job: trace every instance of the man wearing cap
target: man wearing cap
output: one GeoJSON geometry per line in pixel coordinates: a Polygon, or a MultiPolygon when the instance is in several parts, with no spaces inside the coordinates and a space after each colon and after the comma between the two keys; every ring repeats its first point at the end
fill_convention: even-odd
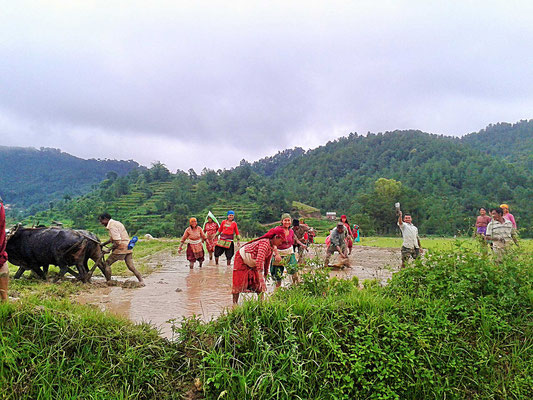
{"type": "Polygon", "coordinates": [[[9,271],[7,261],[6,243],[5,220],[5,211],[2,199],[0,196],[0,301],[8,301],[8,291],[9,271]]]}
{"type": "Polygon", "coordinates": [[[397,223],[402,233],[403,241],[401,249],[401,253],[402,261],[401,267],[404,268],[408,259],[411,257],[415,259],[419,258],[423,251],[421,246],[420,239],[418,235],[418,228],[412,224],[412,219],[410,215],[405,215],[402,221],[402,212],[398,210],[398,221],[397,223]]]}
{"type": "Polygon", "coordinates": [[[111,265],[117,261],[124,261],[127,267],[136,277],[141,285],[144,286],[144,281],[140,273],[136,269],[133,264],[132,251],[128,247],[130,240],[129,236],[123,224],[118,221],[112,219],[109,213],[103,213],[98,217],[99,221],[109,232],[110,238],[107,242],[103,243],[104,246],[112,242],[112,251],[105,262],[105,276],[107,281],[111,282],[111,265]]]}
{"type": "Polygon", "coordinates": [[[215,249],[215,262],[217,266],[218,264],[219,258],[222,254],[226,254],[227,264],[229,267],[231,264],[231,259],[233,258],[235,249],[234,244],[234,239],[237,238],[237,247],[240,247],[239,237],[239,233],[238,229],[237,224],[234,220],[235,216],[235,212],[231,210],[227,212],[227,219],[222,222],[218,230],[217,234],[220,238],[217,243],[215,249]]]}
{"type": "Polygon", "coordinates": [[[332,230],[329,239],[330,243],[326,251],[326,256],[324,264],[327,268],[329,265],[329,261],[332,255],[337,251],[341,257],[343,266],[349,266],[349,259],[347,253],[347,248],[345,239],[346,237],[346,230],[344,224],[341,222],[339,222],[336,227],[336,228],[332,230]]]}

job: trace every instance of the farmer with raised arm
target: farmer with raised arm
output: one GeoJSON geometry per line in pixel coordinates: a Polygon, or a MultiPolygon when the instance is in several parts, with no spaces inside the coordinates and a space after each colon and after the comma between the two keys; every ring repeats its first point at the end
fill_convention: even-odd
{"type": "Polygon", "coordinates": [[[398,221],[397,223],[402,233],[403,242],[401,249],[401,254],[402,262],[401,267],[404,268],[408,259],[411,257],[415,259],[419,258],[423,251],[421,246],[420,239],[418,233],[418,228],[412,224],[412,219],[410,215],[405,215],[402,221],[402,211],[398,210],[398,221]]]}

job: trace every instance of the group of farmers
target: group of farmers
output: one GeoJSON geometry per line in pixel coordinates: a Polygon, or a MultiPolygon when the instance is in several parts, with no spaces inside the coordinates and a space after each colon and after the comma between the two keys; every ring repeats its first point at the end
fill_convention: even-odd
{"type": "MultiPolygon", "coordinates": [[[[281,286],[282,278],[285,268],[295,283],[298,281],[298,265],[302,263],[304,253],[315,234],[314,230],[298,219],[294,219],[287,213],[282,215],[280,224],[261,236],[241,246],[239,232],[235,217],[235,212],[230,210],[225,220],[220,223],[210,211],[201,228],[196,218],[190,218],[189,225],[182,236],[179,252],[183,251],[184,245],[187,241],[186,256],[191,269],[197,261],[201,267],[204,260],[204,244],[211,260],[218,265],[220,256],[224,254],[229,267],[234,257],[232,294],[234,303],[238,303],[239,293],[252,292],[262,295],[266,290],[265,280],[269,272],[277,287],[281,286]]],[[[516,223],[506,204],[502,206],[491,209],[489,218],[484,207],[480,209],[480,214],[476,220],[476,233],[490,244],[499,259],[510,241],[516,242],[516,223]]],[[[129,236],[123,224],[111,218],[111,214],[103,213],[98,217],[99,221],[109,232],[109,240],[102,245],[112,244],[111,253],[104,262],[105,277],[109,281],[111,277],[111,265],[117,261],[124,261],[127,267],[137,278],[141,286],[144,286],[143,278],[134,266],[129,236]]],[[[341,266],[349,266],[349,257],[354,241],[359,241],[359,227],[355,224],[352,228],[344,214],[326,239],[327,248],[324,264],[328,267],[332,254],[339,252],[341,266]]],[[[402,234],[403,241],[401,249],[402,269],[410,258],[417,259],[423,252],[417,227],[412,223],[411,215],[405,215],[398,209],[397,224],[402,234]]],[[[5,210],[0,197],[0,300],[6,300],[9,274],[7,263],[5,223],[5,210]]]]}

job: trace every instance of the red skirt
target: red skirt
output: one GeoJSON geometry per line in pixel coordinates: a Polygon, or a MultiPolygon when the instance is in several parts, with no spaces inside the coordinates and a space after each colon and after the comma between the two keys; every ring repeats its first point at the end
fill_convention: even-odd
{"type": "Polygon", "coordinates": [[[203,262],[204,260],[204,253],[202,249],[200,252],[193,252],[193,250],[191,244],[188,244],[187,247],[186,256],[188,261],[191,262],[196,262],[194,261],[203,262]]]}
{"type": "Polygon", "coordinates": [[[263,269],[248,267],[244,262],[239,252],[237,252],[234,260],[232,293],[235,294],[247,292],[258,293],[266,292],[266,287],[265,278],[263,274],[263,269]]]}
{"type": "Polygon", "coordinates": [[[353,242],[351,238],[352,237],[346,237],[345,240],[346,244],[348,248],[352,248],[353,246],[353,242]]]}

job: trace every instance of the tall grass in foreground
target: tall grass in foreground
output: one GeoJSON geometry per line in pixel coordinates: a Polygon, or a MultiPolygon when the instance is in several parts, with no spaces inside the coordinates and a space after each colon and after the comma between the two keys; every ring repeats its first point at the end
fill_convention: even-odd
{"type": "Polygon", "coordinates": [[[533,317],[533,261],[529,253],[516,255],[496,264],[487,256],[458,247],[449,251],[432,254],[394,275],[388,286],[381,287],[372,282],[365,282],[365,289],[359,290],[357,279],[349,281],[330,279],[326,270],[318,269],[303,276],[299,286],[281,290],[265,302],[250,301],[212,322],[187,319],[178,330],[178,342],[172,343],[159,337],[149,325],[140,325],[64,300],[48,300],[39,295],[28,296],[18,303],[0,305],[0,399],[172,399],[177,398],[240,399],[527,399],[533,398],[533,317]]]}
{"type": "Polygon", "coordinates": [[[176,347],[158,336],[157,331],[147,325],[135,325],[129,321],[114,317],[86,307],[72,305],[66,301],[46,301],[37,307],[34,298],[18,304],[0,304],[0,399],[147,399],[160,398],[165,399],[180,398],[184,391],[181,378],[184,374],[185,356],[176,347]]]}
{"type": "Polygon", "coordinates": [[[203,382],[207,398],[248,399],[527,399],[533,396],[532,279],[532,261],[528,255],[507,259],[503,264],[495,264],[485,257],[459,249],[454,252],[436,253],[395,275],[387,288],[372,286],[365,290],[358,290],[356,282],[329,280],[326,274],[315,272],[313,278],[306,277],[301,287],[278,291],[272,299],[263,303],[251,301],[208,325],[191,319],[179,329],[180,339],[195,355],[191,361],[203,382]]]}

